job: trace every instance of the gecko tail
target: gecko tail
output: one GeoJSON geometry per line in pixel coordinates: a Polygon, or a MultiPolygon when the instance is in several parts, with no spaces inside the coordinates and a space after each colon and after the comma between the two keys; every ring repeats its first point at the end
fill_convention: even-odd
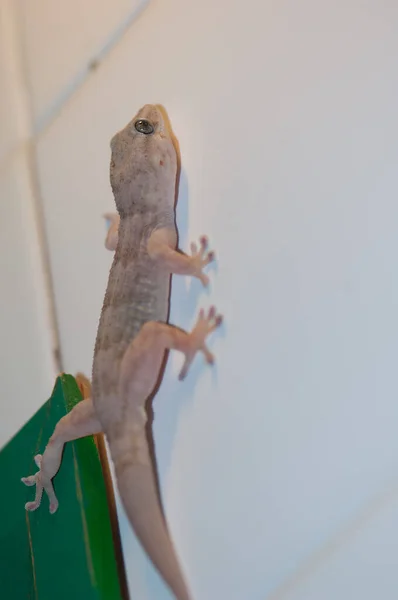
{"type": "Polygon", "coordinates": [[[116,471],[119,491],[123,504],[136,535],[144,549],[163,578],[175,595],[176,600],[192,600],[180,568],[179,563],[160,508],[153,470],[150,465],[137,464],[121,465],[120,474],[116,463],[116,471]]]}

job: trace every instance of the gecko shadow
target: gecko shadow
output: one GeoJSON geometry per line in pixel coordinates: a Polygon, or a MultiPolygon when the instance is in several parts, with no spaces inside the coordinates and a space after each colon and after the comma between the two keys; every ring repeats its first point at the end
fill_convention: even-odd
{"type": "MultiPolygon", "coordinates": [[[[182,406],[186,405],[192,397],[199,378],[208,367],[201,354],[191,366],[186,379],[182,382],[177,379],[176,374],[166,367],[170,352],[166,351],[155,388],[146,403],[148,419],[146,431],[151,458],[155,474],[158,497],[164,517],[164,509],[160,490],[159,471],[163,473],[167,471],[170,465],[174,439],[182,406]],[[161,424],[161,432],[156,432],[157,444],[162,449],[157,459],[153,424],[155,417],[154,404],[155,398],[161,385],[165,386],[170,392],[170,396],[167,400],[167,407],[163,404],[158,407],[161,424]]],[[[174,275],[171,282],[169,301],[169,315],[172,309],[174,319],[178,315],[178,323],[171,322],[170,324],[189,330],[195,317],[199,313],[198,296],[203,292],[208,295],[210,287],[205,289],[199,281],[192,278],[187,290],[187,278],[179,275],[174,275]]],[[[179,237],[178,246],[182,251],[188,251],[190,240],[187,239],[188,221],[188,202],[189,192],[188,183],[185,171],[181,169],[177,187],[178,203],[176,207],[179,237]]],[[[211,368],[215,384],[217,378],[216,364],[211,368]]],[[[215,263],[211,263],[207,269],[208,274],[215,263]]]]}

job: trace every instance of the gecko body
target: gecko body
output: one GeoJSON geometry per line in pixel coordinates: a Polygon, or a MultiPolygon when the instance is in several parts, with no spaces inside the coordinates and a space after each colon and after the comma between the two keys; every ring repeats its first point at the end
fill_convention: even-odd
{"type": "Polygon", "coordinates": [[[111,139],[110,179],[118,215],[112,220],[105,246],[115,251],[97,331],[92,371],[92,398],[84,399],[58,423],[44,453],[34,457],[40,471],[21,480],[27,485],[36,485],[36,499],[26,504],[26,510],[38,509],[44,489],[50,499],[50,512],[56,512],[58,505],[51,480],[59,469],[64,442],[104,431],[115,468],[118,489],[129,520],[144,549],[178,600],[192,600],[167,529],[158,498],[154,470],[151,460],[146,433],[147,416],[144,403],[155,389],[166,350],[175,349],[186,355],[179,379],[184,378],[196,353],[201,350],[210,365],[214,359],[206,345],[206,338],[222,321],[212,306],[207,315],[201,310],[195,328],[189,333],[168,324],[170,274],[197,276],[205,286],[209,280],[202,270],[213,258],[213,253],[207,251],[207,238],[202,238],[199,246],[191,244],[191,256],[178,251],[175,207],[179,159],[177,145],[164,109],[156,105],[145,105],[127,125],[111,139]]]}

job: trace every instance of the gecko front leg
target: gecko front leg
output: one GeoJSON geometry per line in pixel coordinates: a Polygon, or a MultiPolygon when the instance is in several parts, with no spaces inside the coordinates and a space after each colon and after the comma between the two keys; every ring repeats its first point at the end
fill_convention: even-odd
{"type": "Polygon", "coordinates": [[[50,513],[53,514],[58,509],[58,503],[53,486],[52,480],[58,471],[60,466],[64,444],[69,441],[75,440],[79,438],[100,433],[102,428],[94,410],[92,399],[88,398],[78,403],[73,409],[58,422],[43,454],[36,455],[34,459],[39,470],[36,474],[20,479],[24,484],[28,486],[36,485],[36,493],[34,501],[26,503],[25,509],[29,511],[34,511],[40,506],[43,490],[47,493],[50,503],[50,513]]]}
{"type": "Polygon", "coordinates": [[[209,279],[207,275],[203,273],[203,268],[215,259],[215,252],[208,252],[208,240],[206,236],[200,237],[200,244],[199,249],[195,243],[191,243],[191,256],[185,254],[177,251],[175,247],[176,236],[174,231],[168,228],[161,228],[154,231],[149,238],[147,248],[148,254],[164,268],[173,274],[190,275],[199,279],[205,287],[209,284],[209,279]]]}
{"type": "Polygon", "coordinates": [[[111,251],[115,251],[117,246],[118,240],[118,233],[120,222],[120,217],[118,213],[105,213],[103,216],[107,222],[108,228],[107,235],[105,241],[105,248],[111,251]]]}

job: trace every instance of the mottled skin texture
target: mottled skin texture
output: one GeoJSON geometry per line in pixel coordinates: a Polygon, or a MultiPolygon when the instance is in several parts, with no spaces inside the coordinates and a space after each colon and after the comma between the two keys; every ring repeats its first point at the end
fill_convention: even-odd
{"type": "Polygon", "coordinates": [[[207,250],[207,240],[202,237],[199,248],[191,244],[191,257],[177,251],[177,232],[175,222],[175,201],[178,165],[177,146],[164,110],[156,105],[145,105],[129,124],[111,139],[112,154],[110,176],[118,215],[105,214],[110,224],[105,244],[108,249],[115,251],[97,333],[92,373],[92,398],[84,399],[58,423],[43,455],[34,458],[40,470],[34,475],[22,479],[26,485],[36,485],[36,499],[25,506],[28,511],[38,509],[44,489],[50,498],[50,512],[56,512],[58,504],[51,481],[59,469],[64,442],[103,431],[107,438],[116,473],[118,487],[127,515],[144,548],[178,600],[191,599],[161,512],[146,434],[146,401],[155,389],[166,349],[177,349],[186,355],[180,378],[184,378],[197,351],[202,351],[208,364],[214,360],[205,343],[206,337],[222,322],[213,307],[206,316],[201,310],[196,326],[190,334],[167,324],[171,273],[197,276],[205,286],[209,280],[202,270],[214,257],[207,250]]]}

